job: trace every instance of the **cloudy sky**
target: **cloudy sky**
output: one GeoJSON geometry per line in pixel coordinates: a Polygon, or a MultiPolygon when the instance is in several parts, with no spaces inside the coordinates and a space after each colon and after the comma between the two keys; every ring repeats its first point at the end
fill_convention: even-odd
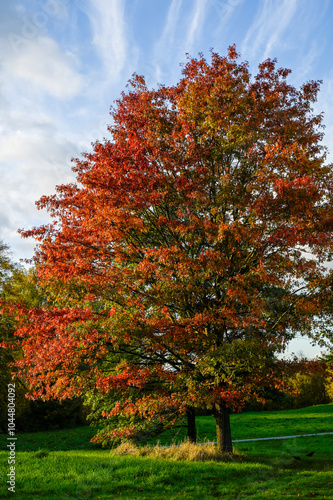
{"type": "Polygon", "coordinates": [[[144,75],[149,86],[153,87],[160,83],[173,84],[179,80],[181,73],[180,63],[186,61],[186,53],[196,57],[200,51],[209,59],[210,47],[224,56],[229,45],[235,43],[242,59],[249,61],[251,73],[256,73],[258,64],[268,58],[277,58],[279,66],[291,68],[290,82],[297,86],[308,80],[324,80],[316,109],[325,113],[326,136],[324,142],[333,153],[333,2],[329,0],[39,0],[0,1],[0,164],[1,172],[0,195],[0,238],[10,245],[14,260],[33,256],[34,242],[21,239],[16,229],[37,226],[47,221],[47,214],[37,211],[35,203],[42,195],[54,193],[55,185],[68,182],[74,179],[71,169],[71,159],[90,149],[91,142],[107,136],[106,126],[109,122],[109,110],[134,72],[144,75]]]}

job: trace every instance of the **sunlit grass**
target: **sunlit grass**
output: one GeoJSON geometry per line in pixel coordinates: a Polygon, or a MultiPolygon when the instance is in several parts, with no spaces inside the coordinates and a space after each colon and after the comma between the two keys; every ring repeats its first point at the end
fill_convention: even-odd
{"type": "MultiPolygon", "coordinates": [[[[234,440],[243,439],[248,439],[303,434],[327,432],[333,431],[333,404],[329,405],[322,405],[294,410],[289,410],[266,412],[250,412],[231,415],[231,422],[232,436],[234,440]]],[[[212,441],[216,441],[216,430],[214,417],[209,416],[204,416],[196,418],[197,426],[198,442],[212,441]]],[[[171,430],[166,431],[156,438],[150,438],[147,442],[151,444],[162,443],[160,444],[178,443],[182,442],[186,436],[185,426],[183,429],[171,430]]]]}
{"type": "MultiPolygon", "coordinates": [[[[35,452],[22,452],[18,453],[16,490],[15,495],[3,489],[0,494],[1,498],[30,499],[107,499],[175,499],[208,500],[213,498],[234,499],[252,498],[256,500],[273,498],[302,499],[312,498],[325,499],[333,499],[332,488],[332,471],[333,461],[331,457],[321,452],[326,438],[322,436],[312,443],[310,438],[300,438],[296,440],[275,442],[273,449],[265,443],[248,443],[243,457],[226,462],[200,461],[187,461],[182,457],[175,458],[120,455],[108,450],[98,450],[52,451],[42,458],[35,452]],[[316,452],[312,457],[305,457],[303,452],[315,447],[316,452]],[[292,457],[297,454],[301,456],[301,461],[292,457]]],[[[0,453],[0,460],[3,478],[7,468],[5,451],[0,453]]],[[[332,450],[333,437],[324,444],[332,450]]]]}
{"type": "MultiPolygon", "coordinates": [[[[333,431],[333,404],[329,405],[322,405],[295,410],[289,410],[269,412],[251,412],[231,415],[232,436],[234,440],[302,434],[326,432],[333,431]]],[[[65,429],[47,432],[23,433],[17,435],[18,439],[17,445],[19,451],[36,451],[40,449],[46,449],[50,451],[71,450],[94,450],[98,447],[89,441],[97,433],[97,428],[86,426],[70,429],[65,429]]],[[[196,417],[198,436],[198,442],[212,441],[216,440],[215,418],[209,416],[196,417]]],[[[155,438],[150,438],[146,443],[154,445],[158,442],[162,445],[183,442],[186,437],[186,427],[182,429],[169,430],[155,438]]],[[[5,449],[7,436],[0,433],[0,449],[5,449]]]]}
{"type": "MultiPolygon", "coordinates": [[[[15,494],[8,491],[4,480],[0,485],[0,498],[13,498],[17,500],[40,499],[118,499],[135,500],[154,499],[173,500],[177,499],[208,500],[217,498],[242,500],[248,498],[256,500],[269,499],[326,499],[333,500],[333,456],[333,435],[295,438],[293,439],[235,443],[237,453],[233,456],[219,457],[216,448],[195,446],[186,443],[176,448],[146,447],[136,448],[128,444],[117,450],[99,450],[89,441],[96,429],[82,427],[77,429],[17,435],[16,488],[15,494]]],[[[232,416],[232,426],[234,439],[333,431],[333,404],[283,412],[248,413],[232,416]]],[[[210,417],[198,417],[199,436],[215,440],[214,420],[210,417]]],[[[8,451],[0,451],[1,478],[6,478],[8,471],[8,451]]],[[[6,450],[6,436],[1,435],[2,450],[6,450]]]]}

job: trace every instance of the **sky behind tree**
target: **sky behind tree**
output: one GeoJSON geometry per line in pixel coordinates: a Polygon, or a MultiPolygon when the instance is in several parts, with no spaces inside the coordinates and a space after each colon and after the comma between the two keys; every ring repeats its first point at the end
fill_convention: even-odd
{"type": "Polygon", "coordinates": [[[181,78],[181,63],[186,62],[186,53],[195,58],[201,52],[209,60],[211,49],[225,56],[227,47],[235,43],[242,60],[248,60],[252,74],[256,74],[258,64],[268,58],[277,58],[279,67],[291,67],[290,83],[297,86],[309,80],[324,80],[315,111],[324,112],[325,134],[324,144],[333,152],[333,3],[327,0],[43,0],[0,2],[0,165],[1,170],[0,199],[0,238],[10,245],[15,260],[33,257],[34,241],[23,240],[17,232],[18,228],[28,228],[48,222],[47,213],[36,211],[35,202],[44,194],[53,194],[55,185],[74,181],[74,176],[71,170],[71,159],[90,149],[91,143],[108,135],[106,127],[110,123],[109,110],[134,72],[145,76],[148,87],[156,87],[159,83],[174,84],[181,78]]]}

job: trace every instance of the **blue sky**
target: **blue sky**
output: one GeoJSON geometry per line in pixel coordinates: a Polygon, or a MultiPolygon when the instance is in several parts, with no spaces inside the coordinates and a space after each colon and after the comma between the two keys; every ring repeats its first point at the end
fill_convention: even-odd
{"type": "MultiPolygon", "coordinates": [[[[278,58],[278,66],[292,68],[290,82],[297,86],[308,80],[324,80],[315,111],[324,111],[326,129],[324,142],[333,153],[333,3],[329,0],[21,0],[0,3],[0,165],[1,173],[0,196],[0,238],[10,245],[15,260],[32,257],[35,242],[21,239],[17,232],[18,228],[29,228],[47,222],[47,214],[37,211],[34,202],[44,194],[52,194],[56,185],[74,180],[70,159],[89,149],[92,142],[107,135],[106,127],[109,122],[109,110],[134,72],[144,75],[149,86],[156,87],[158,83],[174,84],[181,76],[180,63],[185,62],[187,53],[194,57],[201,51],[208,59],[210,47],[224,56],[228,46],[235,43],[242,59],[249,61],[251,74],[255,74],[259,63],[268,58],[278,58]]],[[[300,344],[299,349],[310,352],[306,344],[300,344]]]]}

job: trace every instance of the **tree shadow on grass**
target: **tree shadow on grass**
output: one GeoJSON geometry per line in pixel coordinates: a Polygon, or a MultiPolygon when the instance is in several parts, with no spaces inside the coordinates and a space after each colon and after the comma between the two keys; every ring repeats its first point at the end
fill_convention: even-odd
{"type": "MultiPolygon", "coordinates": [[[[99,448],[99,446],[91,442],[91,438],[96,434],[96,429],[88,426],[82,426],[82,427],[49,431],[38,432],[34,433],[17,433],[15,437],[17,438],[16,443],[17,451],[38,451],[39,449],[43,449],[49,451],[86,450],[95,450],[99,448]]],[[[4,434],[0,434],[0,445],[1,449],[6,449],[8,435],[4,434]]]]}

